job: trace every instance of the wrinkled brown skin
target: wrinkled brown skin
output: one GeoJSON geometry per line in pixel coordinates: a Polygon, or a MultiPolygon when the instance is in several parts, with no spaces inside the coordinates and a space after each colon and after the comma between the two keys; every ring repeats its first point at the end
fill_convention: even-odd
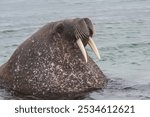
{"type": "MultiPolygon", "coordinates": [[[[73,25],[76,24],[80,26],[81,30],[85,31],[88,35],[92,36],[91,32],[89,32],[89,29],[85,29],[88,27],[90,28],[93,25],[90,23],[86,23],[86,27],[85,26],[85,20],[91,21],[87,18],[83,19],[77,18],[75,19],[65,20],[54,22],[49,23],[44,26],[19,46],[8,61],[8,62],[0,67],[0,85],[6,88],[25,95],[30,95],[45,98],[45,97],[50,98],[64,97],[71,96],[75,97],[77,95],[90,91],[103,88],[107,81],[106,77],[92,59],[88,55],[88,62],[86,63],[84,58],[76,42],[76,34],[75,36],[73,25]]],[[[87,42],[87,39],[82,39],[83,44],[86,46],[87,42]]]]}

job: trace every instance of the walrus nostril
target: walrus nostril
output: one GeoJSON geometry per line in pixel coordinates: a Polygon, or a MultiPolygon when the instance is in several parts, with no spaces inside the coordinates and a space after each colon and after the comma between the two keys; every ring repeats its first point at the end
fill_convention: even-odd
{"type": "Polygon", "coordinates": [[[92,31],[89,27],[89,31],[91,38],[93,35],[93,29],[92,31]]]}

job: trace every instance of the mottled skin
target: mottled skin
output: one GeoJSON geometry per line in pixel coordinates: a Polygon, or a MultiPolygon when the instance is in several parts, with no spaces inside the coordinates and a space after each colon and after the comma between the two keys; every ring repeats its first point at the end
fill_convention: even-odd
{"type": "MultiPolygon", "coordinates": [[[[48,23],[19,46],[8,61],[8,62],[0,67],[0,85],[6,88],[23,94],[36,96],[39,97],[54,97],[67,96],[74,95],[93,90],[103,88],[107,80],[102,72],[92,59],[88,55],[88,62],[86,63],[81,51],[76,43],[77,37],[81,35],[76,33],[76,27],[83,31],[86,35],[91,36],[93,35],[93,26],[91,22],[88,18],[78,18],[72,19],[48,23]]],[[[88,38],[85,36],[81,37],[84,46],[86,46],[88,38]]]]}

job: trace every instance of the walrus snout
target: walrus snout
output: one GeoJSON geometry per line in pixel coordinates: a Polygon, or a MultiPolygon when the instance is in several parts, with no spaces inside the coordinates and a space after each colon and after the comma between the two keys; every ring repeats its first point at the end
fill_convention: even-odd
{"type": "Polygon", "coordinates": [[[74,29],[75,36],[77,40],[77,42],[76,40],[77,44],[79,47],[84,57],[86,62],[88,61],[87,58],[87,53],[84,47],[88,44],[92,49],[98,58],[100,59],[100,55],[95,43],[94,42],[92,38],[94,33],[95,33],[94,27],[90,19],[88,18],[84,18],[82,19],[75,19],[78,21],[75,21],[74,26],[75,31],[74,29]]]}
{"type": "Polygon", "coordinates": [[[95,29],[90,19],[88,18],[84,18],[84,20],[89,30],[89,36],[91,36],[92,37],[95,33],[95,29]]]}
{"type": "Polygon", "coordinates": [[[93,36],[94,30],[93,25],[90,19],[86,18],[78,19],[80,18],[76,19],[75,18],[74,25],[74,31],[76,39],[80,38],[83,42],[84,46],[88,45],[87,44],[87,42],[88,38],[93,36]]]}

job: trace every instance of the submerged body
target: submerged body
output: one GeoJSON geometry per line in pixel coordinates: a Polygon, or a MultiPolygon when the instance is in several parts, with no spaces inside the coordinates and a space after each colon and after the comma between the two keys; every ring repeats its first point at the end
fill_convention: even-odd
{"type": "Polygon", "coordinates": [[[0,85],[6,88],[23,94],[36,96],[39,97],[54,97],[67,96],[74,95],[93,90],[103,88],[107,81],[105,76],[99,68],[95,63],[76,42],[80,39],[85,47],[89,41],[89,37],[92,37],[93,33],[93,28],[92,24],[90,20],[86,18],[81,19],[77,18],[78,19],[64,20],[56,22],[52,22],[48,24],[43,27],[24,42],[20,45],[8,61],[8,62],[0,67],[0,85]]]}

